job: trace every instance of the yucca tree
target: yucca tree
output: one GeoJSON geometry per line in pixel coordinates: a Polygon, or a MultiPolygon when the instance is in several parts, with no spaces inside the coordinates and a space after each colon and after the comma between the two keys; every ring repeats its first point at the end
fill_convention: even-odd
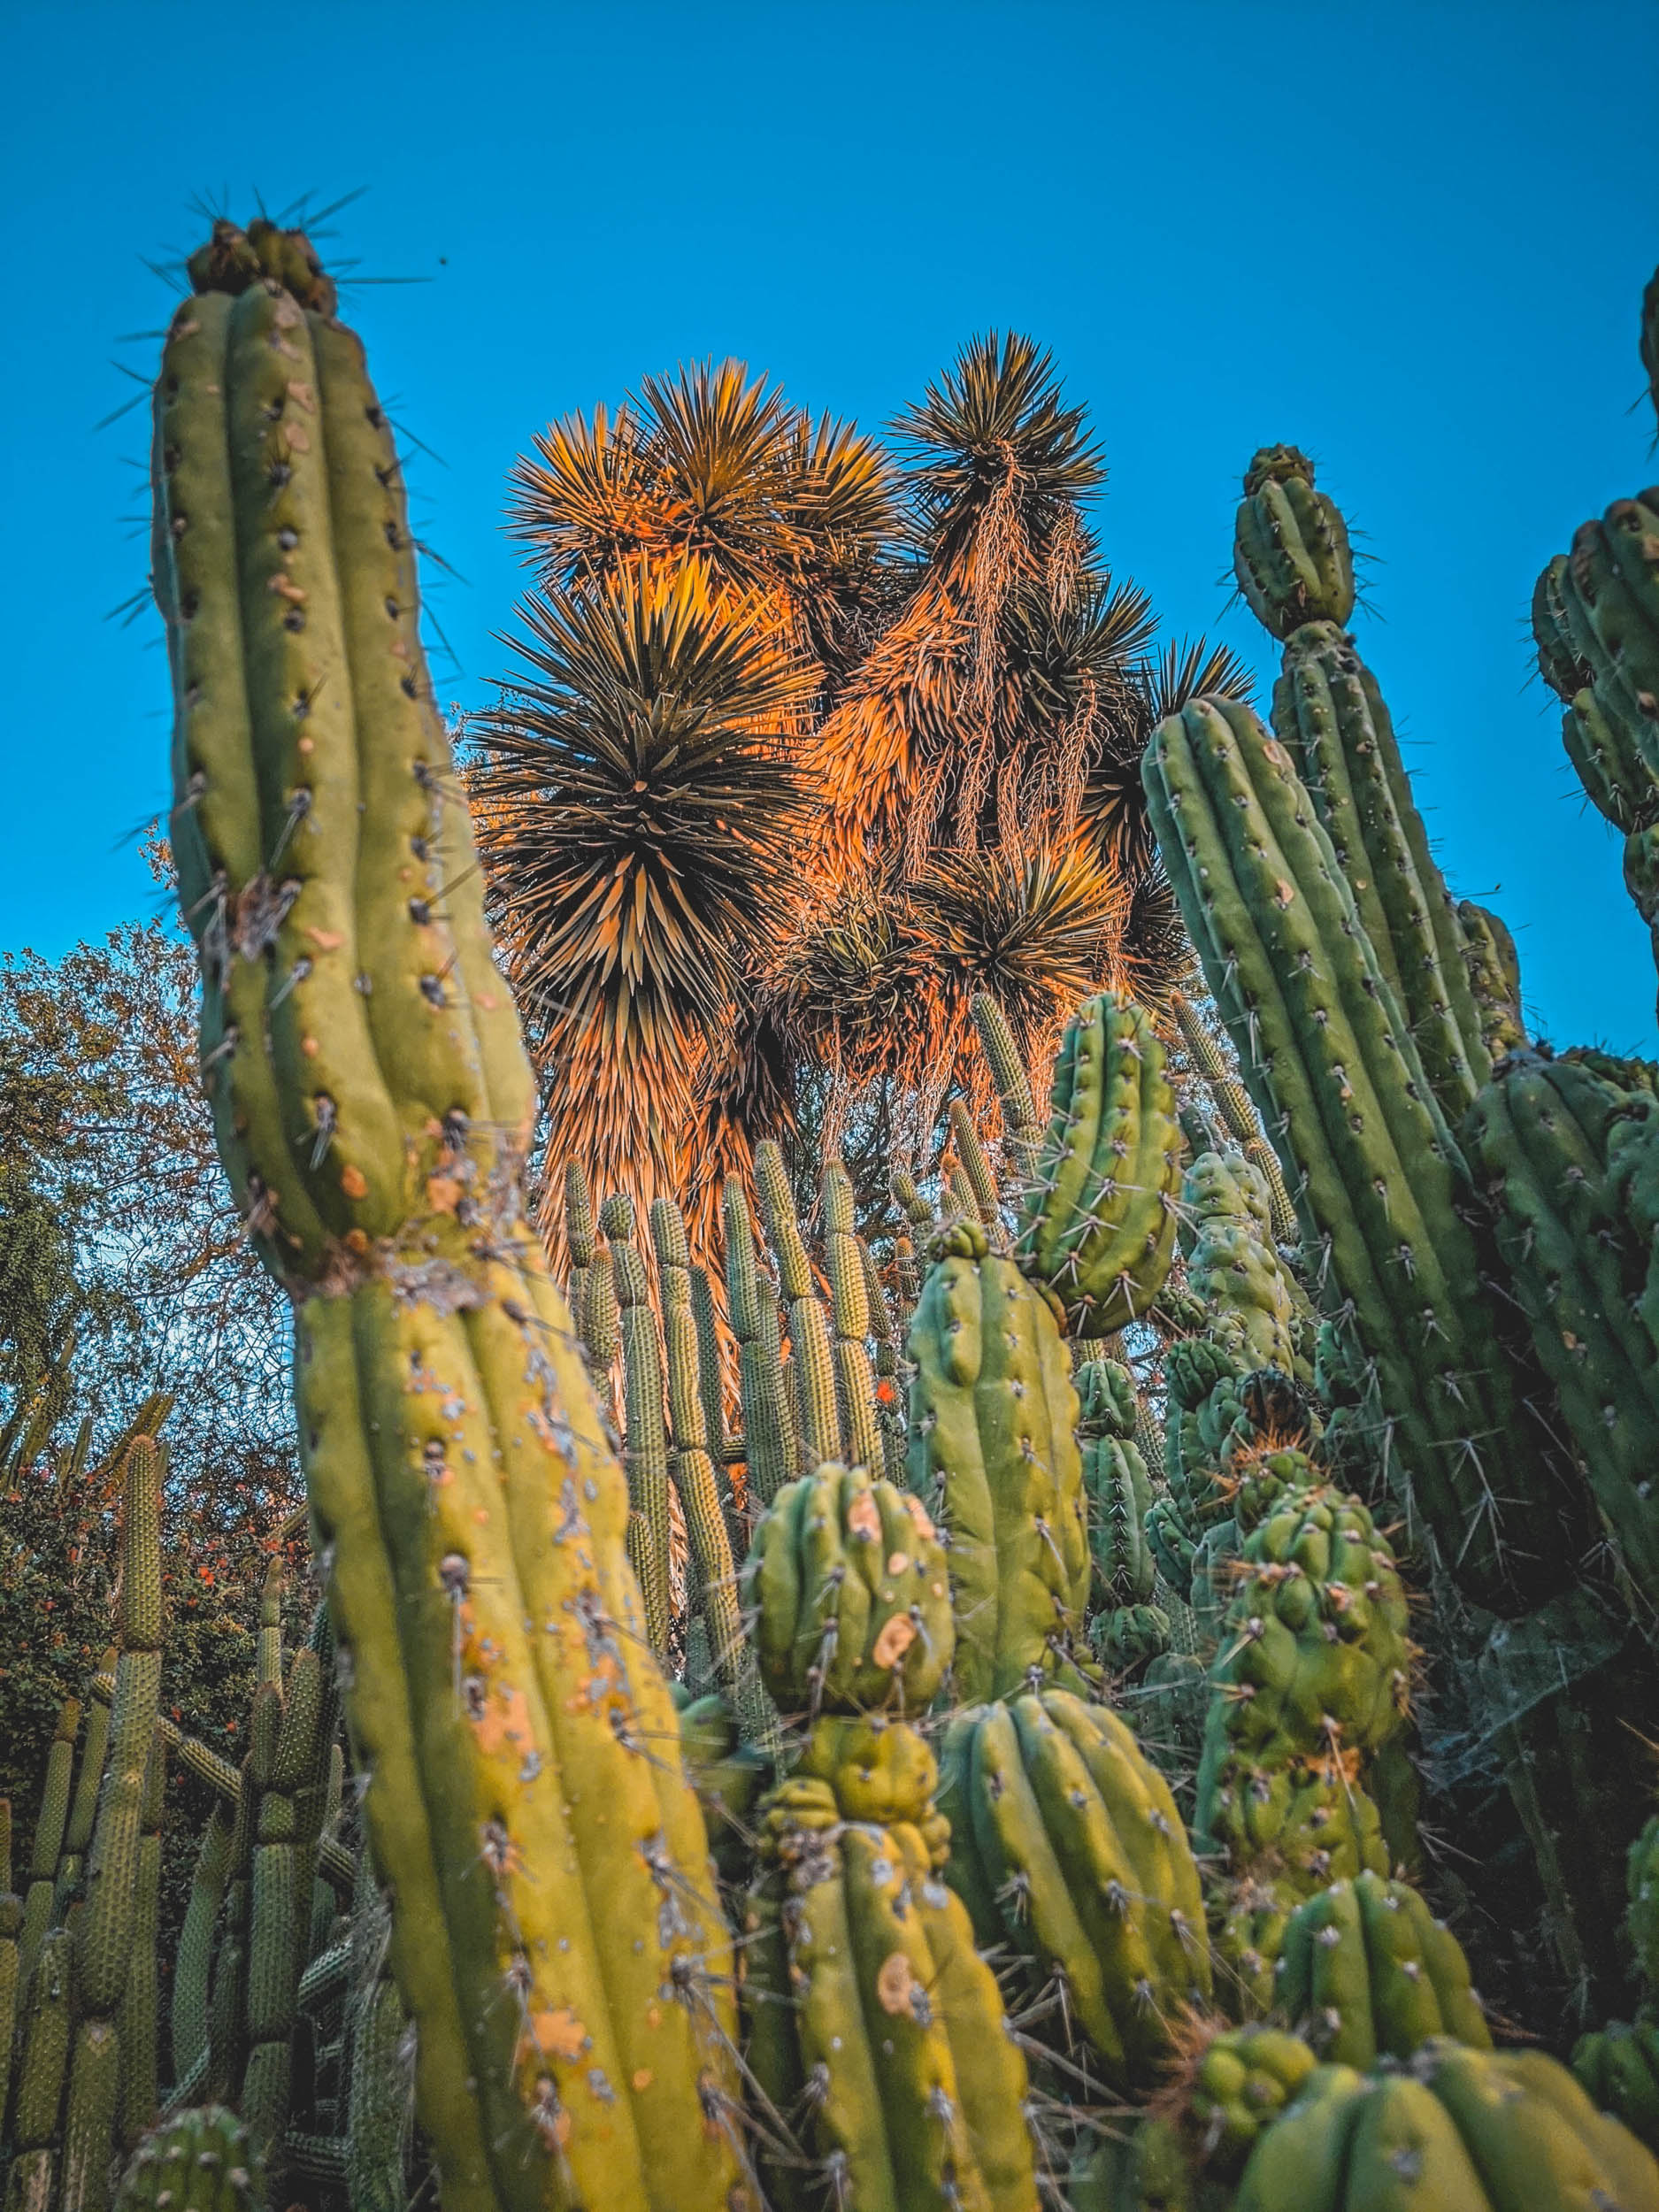
{"type": "Polygon", "coordinates": [[[697,565],[714,599],[739,604],[833,686],[861,650],[882,604],[886,549],[896,521],[894,468],[880,446],[827,415],[815,421],[736,361],[682,369],[673,379],[648,378],[613,415],[604,407],[550,426],[513,471],[510,526],[526,549],[547,598],[583,594],[639,565],[697,565]]]}
{"type": "Polygon", "coordinates": [[[1057,1024],[1079,995],[1106,981],[1155,999],[1181,978],[1189,954],[1145,820],[1137,764],[1156,720],[1200,688],[1237,690],[1245,676],[1230,657],[1202,645],[1151,655],[1156,620],[1147,595],[1106,571],[1083,509],[1106,474],[1083,410],[1065,403],[1049,357],[1025,336],[992,334],[975,341],[895,425],[909,502],[896,611],[818,728],[811,757],[826,801],[825,887],[803,908],[772,976],[790,1033],[853,1094],[874,1082],[911,1087],[921,1122],[953,1087],[979,1093],[985,1081],[967,1011],[975,987],[1002,997],[1041,1083],[1057,1024]]]}
{"type": "Polygon", "coordinates": [[[545,1079],[545,1141],[549,1161],[581,1160],[600,1191],[626,1190],[641,1204],[682,1189],[695,1084],[709,1058],[728,1056],[747,977],[780,928],[801,845],[810,835],[814,801],[800,762],[800,733],[818,680],[813,665],[780,644],[767,601],[715,591],[702,561],[636,559],[583,588],[526,602],[516,673],[499,709],[487,718],[469,783],[504,954],[545,1079]]]}

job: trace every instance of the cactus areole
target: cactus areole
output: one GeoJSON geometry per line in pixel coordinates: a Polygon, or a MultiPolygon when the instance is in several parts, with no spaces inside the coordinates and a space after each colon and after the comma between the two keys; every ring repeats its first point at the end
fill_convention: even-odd
{"type": "Polygon", "coordinates": [[[202,956],[202,1063],[223,1161],[253,1240],[296,1304],[298,1432],[371,1839],[393,1909],[392,1961],[415,2034],[418,2114],[435,2148],[447,2210],[580,2205],[701,2212],[745,2200],[735,2144],[731,1961],[695,1797],[653,1751],[676,1726],[625,1551],[627,1489],[603,1435],[565,1307],[522,1219],[519,1183],[534,1097],[513,1007],[492,956],[469,822],[422,653],[415,558],[399,462],[357,337],[335,318],[333,289],[303,234],[221,224],[189,267],[196,291],[173,314],[155,389],[153,585],[165,623],[175,700],[173,840],[183,907],[202,956]]]}

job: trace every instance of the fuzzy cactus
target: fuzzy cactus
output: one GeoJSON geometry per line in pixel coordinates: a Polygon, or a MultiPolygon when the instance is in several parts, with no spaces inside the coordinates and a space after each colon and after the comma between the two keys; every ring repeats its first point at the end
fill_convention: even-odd
{"type": "Polygon", "coordinates": [[[1056,1063],[1048,1125],[1036,1170],[1021,1205],[1015,1255],[1033,1279],[1059,1297],[1071,1333],[1087,1338],[1107,1335],[1148,1309],[1166,1279],[1174,1252],[1180,1141],[1162,1046],[1142,1009],[1108,992],[1087,1001],[1066,1029],[1056,1063]]]}
{"type": "Polygon", "coordinates": [[[424,662],[414,545],[391,430],[324,279],[286,283],[315,258],[291,238],[276,262],[230,233],[204,255],[169,329],[155,396],[155,574],[176,691],[173,833],[184,910],[202,954],[204,1064],[223,1160],[254,1243],[295,1300],[300,1446],[376,1862],[393,1897],[391,1961],[415,2031],[417,2102],[451,2212],[602,2198],[616,2207],[717,2204],[736,2183],[729,1958],[695,1795],[657,1749],[674,1726],[625,1544],[627,1503],[560,1297],[523,1218],[519,1181],[535,1101],[515,1013],[493,957],[470,826],[424,662]]]}
{"type": "Polygon", "coordinates": [[[932,1248],[935,1255],[910,1329],[910,1486],[946,1533],[956,1624],[956,1682],[960,1697],[968,1702],[1008,1694],[1068,1665],[1087,1598],[1090,1569],[1085,1526],[1076,1394],[1052,1306],[1012,1263],[994,1255],[979,1224],[961,1221],[939,1233],[932,1248]]]}

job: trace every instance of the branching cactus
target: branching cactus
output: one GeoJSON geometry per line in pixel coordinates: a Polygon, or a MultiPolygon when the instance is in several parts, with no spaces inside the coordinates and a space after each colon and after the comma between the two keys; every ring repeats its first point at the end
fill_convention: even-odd
{"type": "Polygon", "coordinates": [[[301,237],[219,224],[169,330],[155,397],[155,578],[175,682],[173,842],[184,908],[202,955],[204,1063],[224,1164],[257,1246],[295,1301],[299,1440],[376,1863],[393,1898],[391,1957],[415,2034],[418,2109],[436,2152],[446,2212],[578,2204],[706,2212],[740,2186],[732,2116],[730,1962],[695,1795],[661,1750],[675,1723],[625,1546],[627,1490],[605,1440],[566,1310],[523,1217],[519,1180],[535,1099],[513,1009],[492,956],[469,821],[423,657],[414,547],[391,433],[328,280],[301,237]]]}

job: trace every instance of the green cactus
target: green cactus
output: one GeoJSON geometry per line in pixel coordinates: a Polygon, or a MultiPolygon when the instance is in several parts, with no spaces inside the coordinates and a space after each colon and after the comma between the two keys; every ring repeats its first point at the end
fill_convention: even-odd
{"type": "Polygon", "coordinates": [[[757,1605],[757,1649],[765,1685],[783,1711],[926,1709],[952,1662],[955,1638],[946,1556],[921,1502],[861,1470],[830,1465],[784,1486],[757,1522],[747,1569],[752,1601],[757,1605]]]}
{"type": "Polygon", "coordinates": [[[219,2107],[205,2107],[177,2114],[160,2125],[139,2146],[121,2180],[113,2212],[261,2212],[266,2201],[262,2171],[249,2135],[234,2114],[219,2107]]]}
{"type": "Polygon", "coordinates": [[[885,1464],[876,1396],[876,1382],[867,1347],[872,1321],[864,1261],[856,1233],[853,1185],[841,1160],[832,1158],[825,1163],[821,1184],[826,1273],[828,1280],[836,1379],[848,1463],[878,1472],[885,1464]]]}
{"type": "Polygon", "coordinates": [[[910,1328],[910,1486],[946,1533],[956,1625],[956,1683],[960,1698],[970,1702],[1023,1688],[1030,1678],[1066,1667],[1086,1602],[1090,1569],[1083,1509],[1081,1461],[1076,1437],[1077,1398],[1051,1306],[1011,1262],[991,1255],[983,1227],[965,1221],[944,1229],[910,1328]]]}
{"type": "Polygon", "coordinates": [[[767,1140],[755,1148],[755,1177],[778,1274],[778,1290],[788,1316],[790,1354],[787,1373],[795,1385],[798,1458],[796,1471],[805,1474],[842,1456],[838,1394],[826,1315],[818,1299],[782,1155],[776,1143],[767,1140]]]}
{"type": "Polygon", "coordinates": [[[1207,1310],[1207,1340],[1231,1355],[1237,1372],[1270,1368],[1310,1382],[1312,1374],[1299,1343],[1308,1317],[1306,1298],[1272,1243],[1270,1194],[1265,1180],[1241,1154],[1202,1153],[1187,1166],[1182,1183],[1182,1203],[1194,1236],[1187,1267],[1188,1290],[1207,1310]]]}
{"type": "Polygon", "coordinates": [[[757,1264],[755,1235],[747,1201],[740,1183],[733,1178],[726,1180],[723,1194],[726,1287],[733,1331],[737,1342],[746,1471],[753,1495],[764,1506],[795,1472],[796,1445],[784,1381],[775,1305],[757,1264]]]}
{"type": "MultiPolygon", "coordinates": [[[[567,1163],[565,1172],[564,1236],[572,1264],[566,1295],[572,1317],[586,1342],[584,1325],[589,1275],[596,1262],[595,1225],[589,1182],[585,1170],[578,1161],[567,1163]]],[[[589,1357],[595,1357],[595,1346],[588,1344],[589,1357]]]]}
{"type": "MultiPolygon", "coordinates": [[[[672,1202],[660,1198],[652,1203],[650,1225],[661,1294],[674,1478],[695,1561],[699,1599],[709,1633],[715,1676],[733,1694],[753,1696],[753,1662],[744,1638],[731,1533],[735,1518],[723,1498],[705,1422],[696,1324],[693,1310],[689,1256],[683,1219],[672,1202]]],[[[761,1717],[757,1709],[750,1718],[758,1726],[761,1717]]]]}
{"type": "Polygon", "coordinates": [[[1088,1338],[1109,1334],[1148,1309],[1164,1283],[1174,1253],[1181,1141],[1161,1046],[1143,1010],[1108,991],[1087,1000],[1066,1028],[1056,1062],[1048,1120],[1037,1171],[1022,1200],[1015,1250],[1022,1268],[1061,1300],[1071,1333],[1088,1338]]]}
{"type": "MultiPolygon", "coordinates": [[[[1182,993],[1171,992],[1168,999],[1191,1064],[1219,1109],[1231,1144],[1239,1149],[1261,1178],[1269,1201],[1271,1233],[1277,1243],[1294,1244],[1300,1236],[1297,1217],[1277,1157],[1263,1134],[1257,1114],[1243,1085],[1230,1072],[1210,1031],[1182,993]]],[[[1203,1142],[1191,1146],[1195,1154],[1217,1148],[1207,1133],[1203,1142]]]]}
{"type": "Polygon", "coordinates": [[[1194,2157],[1206,2170],[1230,2179],[1237,2177],[1256,2139],[1294,2098],[1319,2062],[1313,2050],[1299,2037],[1258,2023],[1213,2033],[1195,2055],[1186,2101],[1186,2121],[1194,2139],[1194,2157]]]}
{"type": "Polygon", "coordinates": [[[1561,1586],[1573,1553],[1556,1485],[1508,1371],[1491,1358],[1494,1328],[1474,1239],[1458,1210],[1468,1202],[1468,1171],[1431,1092],[1413,1041],[1372,953],[1333,847],[1287,756],[1246,707],[1200,700],[1160,726],[1142,764],[1150,811],[1185,916],[1265,1123],[1294,1181],[1322,1295],[1347,1305],[1377,1395],[1372,1432],[1386,1439],[1389,1478],[1433,1532],[1449,1573],[1484,1606],[1514,1615],[1561,1586]]]}
{"type": "Polygon", "coordinates": [[[765,2163],[769,2200],[780,2212],[798,2212],[830,2193],[865,2212],[948,2212],[972,2205],[983,2212],[1033,2212],[1038,2193],[1025,2117],[1026,2066],[1006,2027],[995,1977],[979,1957],[963,1904],[937,1878],[941,1824],[931,1812],[932,1756],[911,1730],[891,1730],[907,1747],[899,1764],[907,1786],[884,1797],[894,1814],[879,1825],[853,1811],[868,1744],[826,1778],[814,1775],[785,1783],[761,1807],[761,1869],[749,1903],[749,2062],[772,2130],[793,2109],[807,2113],[802,2145],[765,2163]]]}
{"type": "Polygon", "coordinates": [[[1436,1921],[1420,1893],[1409,1886],[1365,1870],[1350,1881],[1337,1881],[1302,1903],[1290,1916],[1281,1945],[1275,1986],[1275,2003],[1323,2060],[1366,2070],[1384,2056],[1408,2059],[1431,2037],[1449,2036],[1473,2047],[1490,2049],[1493,2042],[1462,1948],[1444,1924],[1436,1921]]]}
{"type": "Polygon", "coordinates": [[[726,1696],[715,1693],[687,1700],[679,1707],[679,1737],[682,1757],[703,1808],[715,1864],[724,1880],[737,1885],[749,1873],[753,1838],[751,1823],[755,1804],[772,1776],[773,1759],[759,1744],[743,1742],[739,1714],[726,1696]]]}
{"type": "Polygon", "coordinates": [[[1167,1782],[1143,1755],[1131,1731],[1114,1714],[1058,1689],[972,1709],[952,1718],[944,1739],[939,1803],[953,1839],[945,1878],[964,1901],[981,1943],[1004,1942],[1033,1961],[1040,1974],[1063,1977],[1068,2006],[1115,2087],[1149,2083],[1168,2053],[1173,2023],[1183,2004],[1209,1999],[1210,1970],[1197,1869],[1167,1782]]]}
{"type": "Polygon", "coordinates": [[[1459,901],[1456,910],[1466,970],[1486,1050],[1494,1064],[1511,1052],[1525,1048],[1530,1042],[1521,1007],[1521,987],[1518,957],[1510,932],[1499,917],[1472,901],[1459,901]]]}
{"type": "Polygon", "coordinates": [[[872,1333],[875,1343],[874,1391],[877,1423],[881,1444],[883,1471],[887,1479],[902,1486],[905,1479],[907,1432],[899,1382],[899,1350],[893,1309],[876,1260],[863,1238],[857,1240],[872,1333]]]}
{"type": "Polygon", "coordinates": [[[1025,1067],[1002,1008],[991,994],[979,991],[972,1000],[972,1015],[1002,1108],[1003,1152],[1016,1184],[1024,1186],[1038,1174],[1044,1127],[1036,1110],[1025,1067]]]}
{"type": "Polygon", "coordinates": [[[1310,1863],[1292,1844],[1302,1817],[1297,1788],[1305,1780],[1331,1784],[1358,1805],[1367,1762],[1402,1731],[1409,1708],[1413,1662],[1405,1598],[1389,1547],[1360,1500],[1322,1487],[1299,1454],[1274,1454],[1290,1481],[1279,1500],[1244,1540],[1234,1594],[1223,1622],[1197,1787],[1196,1832],[1207,1847],[1225,1848],[1237,1874],[1274,1851],[1305,1895],[1329,1878],[1323,1847],[1316,1847],[1310,1863]]]}
{"type": "Polygon", "coordinates": [[[300,1445],[376,1863],[394,1898],[391,1961],[415,2031],[417,2101],[449,2212],[485,2212],[600,2198],[611,2206],[708,2207],[733,2186],[730,1963],[695,1795],[657,1749],[674,1726],[625,1548],[627,1502],[559,1296],[523,1218],[519,1184],[535,1090],[489,940],[470,826],[422,653],[414,549],[395,449],[355,337],[331,313],[250,273],[232,235],[172,320],[156,391],[156,590],[167,626],[176,703],[173,839],[184,908],[204,957],[204,1051],[221,1155],[257,1247],[295,1296],[300,1445]]]}
{"type": "Polygon", "coordinates": [[[1540,2053],[1493,2054],[1441,2039],[1426,2043],[1406,2069],[1365,2075],[1344,2066],[1323,2066],[1309,2076],[1293,2103],[1256,2140],[1234,2200],[1234,2212],[1361,2212],[1361,2208],[1409,2204],[1430,2212],[1557,2212],[1598,2203],[1626,2212],[1651,2212],[1659,2203],[1659,2166],[1632,2135],[1599,2114],[1566,2069],[1540,2053]]]}
{"type": "Polygon", "coordinates": [[[19,1998],[19,1939],[23,1916],[23,1900],[12,1891],[12,1807],[9,1800],[0,1799],[0,2124],[4,2122],[8,2105],[19,1998]]]}
{"type": "Polygon", "coordinates": [[[409,2199],[406,2164],[411,2103],[413,2053],[405,2014],[393,1978],[382,1973],[357,1998],[354,2014],[346,2131],[347,2177],[352,2212],[405,2212],[409,2199]]]}
{"type": "Polygon", "coordinates": [[[29,1863],[29,1885],[25,1895],[19,1940],[19,1976],[22,1987],[28,1988],[45,1938],[55,1919],[56,1877],[68,1819],[75,1743],[80,1729],[81,1701],[71,1698],[61,1705],[55,1735],[50,1744],[29,1863]]]}
{"type": "Polygon", "coordinates": [[[25,1994],[10,2126],[12,2161],[8,2177],[8,2212],[51,2212],[55,2183],[58,2179],[65,2082],[68,2075],[73,2031],[73,1938],[67,1929],[50,1931],[42,1944],[25,1994]]]}
{"type": "Polygon", "coordinates": [[[1133,1378],[1126,1367],[1099,1359],[1084,1363],[1076,1372],[1079,1408],[1078,1432],[1081,1451],[1083,1482],[1088,1502],[1088,1533],[1099,1601],[1110,1609],[1149,1605],[1156,1584],[1156,1569],[1144,1527],[1152,1500],[1151,1479],[1134,1439],[1137,1408],[1133,1378]]]}
{"type": "Polygon", "coordinates": [[[1279,446],[1258,450],[1244,479],[1245,496],[1235,527],[1234,571],[1240,588],[1254,613],[1276,638],[1286,640],[1303,624],[1318,621],[1346,625],[1355,605],[1353,563],[1345,521],[1331,499],[1316,490],[1313,463],[1294,447],[1279,446]]]}
{"type": "Polygon", "coordinates": [[[1648,1087],[1624,1087],[1575,1057],[1518,1051],[1509,1056],[1475,1102],[1462,1133],[1464,1146],[1496,1216],[1496,1239],[1516,1297],[1531,1325],[1533,1348],[1584,1462],[1595,1502],[1651,1617],[1659,1602],[1659,1506],[1650,1495],[1655,1451],[1659,1449],[1659,1343],[1646,1321],[1640,1302],[1649,1245],[1622,1187],[1617,1160],[1624,1144],[1647,1140],[1623,1125],[1636,1121],[1659,1127],[1659,1110],[1648,1087]]]}
{"type": "Polygon", "coordinates": [[[1455,1123],[1490,1070],[1456,913],[1429,845],[1381,691],[1344,629],[1329,622],[1310,622],[1290,634],[1273,698],[1271,724],[1311,798],[1344,872],[1377,963],[1405,1019],[1425,1074],[1444,1112],[1455,1123]]]}
{"type": "Polygon", "coordinates": [[[1624,1926],[1639,1973],[1654,1998],[1659,2001],[1659,1817],[1657,1814],[1647,1822],[1630,1847],[1626,1861],[1627,1903],[1624,1926]]]}
{"type": "Polygon", "coordinates": [[[672,1517],[662,1350],[643,1256],[634,1241],[636,1225],[634,1202],[624,1194],[612,1194],[602,1206],[600,1222],[607,1241],[620,1314],[626,1415],[624,1451],[632,1509],[642,1517],[644,1548],[641,1581],[649,1638],[659,1662],[666,1657],[672,1623],[671,1577],[672,1517]]]}
{"type": "Polygon", "coordinates": [[[1572,2072],[1598,2110],[1617,2120],[1650,2150],[1659,2150],[1659,2024],[1643,2016],[1632,2024],[1616,2022],[1581,2037],[1574,2047],[1571,2060],[1572,2072]]]}
{"type": "Polygon", "coordinates": [[[158,1729],[155,1729],[146,1765],[132,1916],[131,1953],[118,2016],[120,2057],[119,2141],[131,2152],[154,2121],[158,2107],[159,2055],[159,1926],[163,1825],[166,1770],[166,1747],[158,1729]]]}
{"type": "Polygon", "coordinates": [[[212,1806],[198,1853],[175,1957],[171,2006],[173,2067],[175,2082],[185,2082],[205,2060],[208,2047],[210,1990],[214,1930],[229,1878],[233,1819],[220,1802],[212,1806]]]}

